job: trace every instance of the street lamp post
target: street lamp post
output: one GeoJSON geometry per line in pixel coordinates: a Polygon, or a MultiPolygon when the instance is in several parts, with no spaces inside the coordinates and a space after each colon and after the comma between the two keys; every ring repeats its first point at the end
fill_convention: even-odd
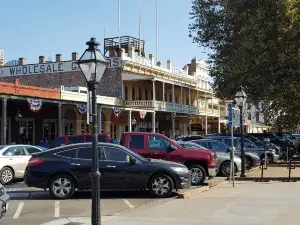
{"type": "Polygon", "coordinates": [[[91,219],[92,225],[101,225],[100,204],[100,180],[101,174],[99,170],[98,159],[99,155],[98,146],[98,137],[97,114],[96,84],[99,84],[106,69],[108,65],[108,61],[104,57],[98,48],[99,43],[97,42],[95,38],[92,38],[85,44],[89,46],[78,61],[78,64],[86,80],[89,93],[91,93],[92,102],[91,105],[92,108],[91,113],[91,121],[88,122],[92,125],[92,147],[93,151],[92,166],[91,178],[92,188],[92,217],[91,219]]]}
{"type": "Polygon", "coordinates": [[[240,110],[240,121],[241,139],[241,167],[242,165],[241,170],[241,177],[246,177],[245,168],[245,157],[244,140],[244,133],[243,116],[243,110],[245,106],[247,100],[247,96],[243,89],[241,87],[241,90],[236,93],[235,97],[235,101],[238,106],[240,110]]]}

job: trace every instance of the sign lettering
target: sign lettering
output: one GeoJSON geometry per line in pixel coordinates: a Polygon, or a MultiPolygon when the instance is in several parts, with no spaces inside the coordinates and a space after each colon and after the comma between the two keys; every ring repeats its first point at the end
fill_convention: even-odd
{"type": "MultiPolygon", "coordinates": [[[[16,66],[0,67],[0,77],[15,76],[37,75],[43,74],[56,73],[69,72],[76,71],[80,71],[80,69],[77,63],[77,61],[67,61],[63,62],[54,62],[42,64],[36,64],[22,65],[16,66]]],[[[117,57],[113,58],[106,58],[109,62],[108,68],[117,68],[121,67],[121,59],[117,57]]]]}

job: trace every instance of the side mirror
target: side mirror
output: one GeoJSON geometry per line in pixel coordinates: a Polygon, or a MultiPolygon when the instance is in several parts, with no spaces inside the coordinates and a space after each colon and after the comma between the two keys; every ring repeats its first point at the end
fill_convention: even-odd
{"type": "Polygon", "coordinates": [[[177,148],[173,145],[172,144],[168,147],[167,151],[170,152],[177,150],[177,148]]]}
{"type": "Polygon", "coordinates": [[[129,161],[130,165],[132,165],[136,164],[136,159],[131,157],[130,156],[129,161]]]}

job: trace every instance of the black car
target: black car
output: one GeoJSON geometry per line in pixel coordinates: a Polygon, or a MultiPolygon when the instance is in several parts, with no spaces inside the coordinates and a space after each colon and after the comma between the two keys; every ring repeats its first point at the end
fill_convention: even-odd
{"type": "MultiPolygon", "coordinates": [[[[101,174],[101,190],[149,190],[150,194],[156,197],[169,197],[174,189],[190,188],[191,184],[191,176],[187,167],[181,164],[160,160],[146,159],[138,155],[122,146],[108,143],[99,143],[99,166],[101,174]]],[[[25,172],[25,183],[30,187],[34,187],[46,189],[48,188],[52,196],[59,199],[66,199],[72,197],[76,189],[79,190],[91,190],[91,178],[92,160],[93,152],[91,143],[83,143],[81,144],[67,145],[32,155],[25,172]]]]}
{"type": "Polygon", "coordinates": [[[186,141],[197,140],[202,139],[204,138],[200,135],[190,135],[188,136],[180,136],[176,138],[176,141],[186,141]]]}

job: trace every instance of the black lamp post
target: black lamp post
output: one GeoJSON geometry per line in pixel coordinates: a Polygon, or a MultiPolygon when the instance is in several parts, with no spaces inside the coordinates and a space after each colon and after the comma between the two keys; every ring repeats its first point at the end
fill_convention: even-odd
{"type": "Polygon", "coordinates": [[[245,92],[244,92],[242,88],[241,89],[241,90],[236,93],[235,97],[235,101],[240,110],[240,121],[241,139],[241,175],[239,176],[244,177],[246,177],[245,168],[245,157],[244,140],[244,133],[243,116],[243,110],[245,106],[247,100],[247,96],[245,92]]]}
{"type": "Polygon", "coordinates": [[[96,84],[99,84],[109,63],[104,57],[98,48],[99,43],[97,42],[95,38],[91,38],[90,41],[86,42],[87,48],[79,60],[78,64],[86,80],[89,93],[91,93],[92,100],[91,107],[92,107],[91,114],[91,121],[88,122],[92,125],[92,146],[93,150],[92,169],[91,177],[92,189],[92,217],[91,219],[92,225],[101,225],[100,204],[100,180],[101,174],[99,170],[98,160],[99,156],[98,145],[98,134],[97,117],[97,113],[96,84]]]}

